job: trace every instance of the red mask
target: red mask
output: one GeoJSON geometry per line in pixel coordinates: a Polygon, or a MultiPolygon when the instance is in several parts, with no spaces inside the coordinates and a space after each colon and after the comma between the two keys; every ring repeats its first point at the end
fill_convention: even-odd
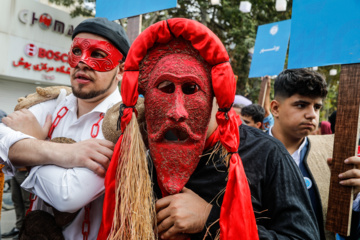
{"type": "Polygon", "coordinates": [[[74,68],[78,65],[80,61],[84,63],[94,70],[97,71],[104,72],[109,71],[113,69],[118,66],[119,62],[123,57],[119,50],[110,43],[106,41],[92,39],[78,38],[74,38],[69,54],[68,62],[71,67],[74,68]]]}
{"type": "Polygon", "coordinates": [[[164,195],[173,194],[180,192],[187,182],[197,166],[203,151],[212,107],[212,94],[211,81],[209,75],[206,71],[204,65],[195,58],[187,54],[175,53],[163,57],[155,66],[150,74],[146,92],[145,93],[145,115],[147,127],[150,152],[157,174],[159,185],[164,195]]]}

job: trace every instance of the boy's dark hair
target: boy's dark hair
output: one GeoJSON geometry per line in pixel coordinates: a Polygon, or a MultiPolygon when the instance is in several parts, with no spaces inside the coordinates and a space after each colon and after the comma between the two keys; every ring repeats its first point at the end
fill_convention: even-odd
{"type": "Polygon", "coordinates": [[[318,72],[306,69],[289,69],[281,72],[277,77],[274,84],[274,96],[279,97],[288,98],[295,94],[298,94],[304,96],[313,98],[318,97],[325,98],[328,92],[327,89],[327,85],[324,77],[320,74],[318,72]]]}
{"type": "Polygon", "coordinates": [[[241,109],[241,115],[245,116],[249,116],[252,117],[253,120],[256,124],[256,122],[260,122],[262,123],[264,118],[265,112],[264,108],[262,107],[258,104],[252,104],[247,106],[246,106],[241,109]]]}

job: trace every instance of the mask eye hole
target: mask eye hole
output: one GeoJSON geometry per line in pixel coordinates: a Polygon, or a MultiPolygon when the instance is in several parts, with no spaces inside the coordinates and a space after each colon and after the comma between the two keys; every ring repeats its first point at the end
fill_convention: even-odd
{"type": "Polygon", "coordinates": [[[99,59],[108,57],[106,56],[108,55],[104,52],[100,50],[96,50],[92,52],[91,55],[92,58],[97,58],[99,59]]]}
{"type": "Polygon", "coordinates": [[[175,91],[175,87],[174,83],[173,83],[169,81],[163,81],[165,82],[161,82],[157,87],[159,90],[165,93],[169,94],[174,92],[175,91]]]}
{"type": "Polygon", "coordinates": [[[187,83],[184,83],[182,86],[182,90],[184,94],[189,95],[193,94],[199,91],[200,89],[200,88],[196,83],[192,83],[191,82],[187,83]]]}
{"type": "Polygon", "coordinates": [[[77,56],[81,56],[82,53],[80,49],[78,48],[73,48],[72,51],[73,54],[77,56]]]}

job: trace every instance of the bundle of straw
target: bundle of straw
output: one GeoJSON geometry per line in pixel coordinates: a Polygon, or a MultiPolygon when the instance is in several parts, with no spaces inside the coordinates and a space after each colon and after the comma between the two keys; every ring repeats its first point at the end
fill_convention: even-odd
{"type": "Polygon", "coordinates": [[[116,174],[116,202],[112,228],[108,239],[127,240],[148,239],[146,240],[158,239],[154,230],[156,227],[156,217],[155,204],[152,187],[146,156],[146,150],[135,114],[134,112],[132,118],[124,133],[121,146],[119,163],[116,174]]]}

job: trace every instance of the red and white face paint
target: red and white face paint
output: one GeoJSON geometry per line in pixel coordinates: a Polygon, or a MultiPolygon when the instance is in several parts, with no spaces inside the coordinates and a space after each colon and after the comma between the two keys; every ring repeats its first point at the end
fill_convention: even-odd
{"type": "Polygon", "coordinates": [[[203,151],[212,107],[212,96],[211,79],[205,69],[204,64],[200,62],[195,58],[187,54],[179,53],[175,53],[163,57],[155,66],[150,74],[146,92],[145,93],[145,115],[147,127],[150,152],[156,171],[159,185],[164,195],[173,194],[180,192],[187,182],[197,166],[203,151]]]}
{"type": "Polygon", "coordinates": [[[123,56],[117,48],[113,46],[110,42],[92,39],[82,38],[74,38],[69,54],[68,62],[71,67],[74,68],[78,65],[80,61],[84,63],[94,70],[97,71],[104,72],[109,71],[115,68],[119,63],[123,56]]]}

